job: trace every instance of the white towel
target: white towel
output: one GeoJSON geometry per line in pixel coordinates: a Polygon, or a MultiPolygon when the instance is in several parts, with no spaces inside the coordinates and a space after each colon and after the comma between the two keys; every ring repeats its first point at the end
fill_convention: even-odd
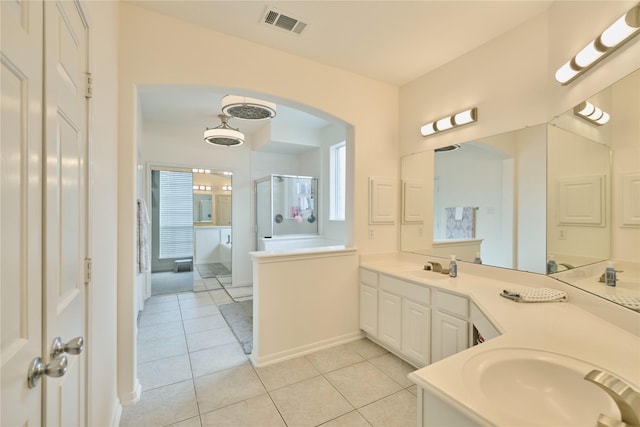
{"type": "Polygon", "coordinates": [[[458,221],[462,220],[463,216],[463,207],[456,207],[455,210],[454,219],[458,221]]]}
{"type": "Polygon", "coordinates": [[[142,199],[138,199],[137,204],[137,272],[138,274],[151,272],[151,255],[149,245],[149,235],[148,237],[150,221],[145,201],[142,199]]]}

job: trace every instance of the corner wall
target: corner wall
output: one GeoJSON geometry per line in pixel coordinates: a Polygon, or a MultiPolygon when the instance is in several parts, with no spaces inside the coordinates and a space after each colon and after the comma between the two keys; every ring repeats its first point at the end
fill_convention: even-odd
{"type": "Polygon", "coordinates": [[[90,65],[93,76],[93,97],[90,103],[91,116],[90,156],[88,168],[90,172],[89,188],[90,192],[89,210],[90,220],[88,256],[92,258],[93,279],[88,286],[88,307],[89,325],[86,347],[88,367],[88,426],[118,426],[121,408],[117,391],[117,224],[117,144],[118,98],[114,89],[118,84],[118,14],[119,4],[115,2],[87,2],[92,28],[90,65]]]}

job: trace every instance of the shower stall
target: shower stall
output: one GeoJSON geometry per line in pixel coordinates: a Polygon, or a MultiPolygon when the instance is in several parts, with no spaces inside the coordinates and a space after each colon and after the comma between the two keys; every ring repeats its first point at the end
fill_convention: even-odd
{"type": "Polygon", "coordinates": [[[256,250],[278,251],[330,245],[341,243],[328,241],[319,237],[319,216],[318,178],[314,177],[281,175],[271,175],[254,181],[256,201],[256,250]]]}

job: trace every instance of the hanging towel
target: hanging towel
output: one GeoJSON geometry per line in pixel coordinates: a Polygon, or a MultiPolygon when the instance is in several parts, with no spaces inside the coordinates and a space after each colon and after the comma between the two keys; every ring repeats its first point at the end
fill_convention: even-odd
{"type": "Polygon", "coordinates": [[[151,256],[149,245],[149,235],[148,237],[150,221],[145,201],[142,199],[137,199],[137,272],[138,274],[151,272],[151,256]]]}
{"type": "Polygon", "coordinates": [[[476,237],[476,212],[477,208],[471,207],[452,207],[450,208],[445,208],[446,216],[446,222],[445,239],[471,239],[476,237]]]}
{"type": "Polygon", "coordinates": [[[461,221],[463,218],[463,207],[456,207],[455,209],[455,213],[454,218],[456,221],[461,221]]]}

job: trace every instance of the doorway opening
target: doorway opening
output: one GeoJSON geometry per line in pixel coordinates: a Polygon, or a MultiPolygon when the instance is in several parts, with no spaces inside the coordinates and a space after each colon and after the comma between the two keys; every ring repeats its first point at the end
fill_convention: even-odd
{"type": "Polygon", "coordinates": [[[232,286],[232,214],[231,210],[232,186],[232,173],[227,171],[217,171],[208,169],[153,166],[150,173],[151,192],[151,295],[208,291],[232,286]]]}

